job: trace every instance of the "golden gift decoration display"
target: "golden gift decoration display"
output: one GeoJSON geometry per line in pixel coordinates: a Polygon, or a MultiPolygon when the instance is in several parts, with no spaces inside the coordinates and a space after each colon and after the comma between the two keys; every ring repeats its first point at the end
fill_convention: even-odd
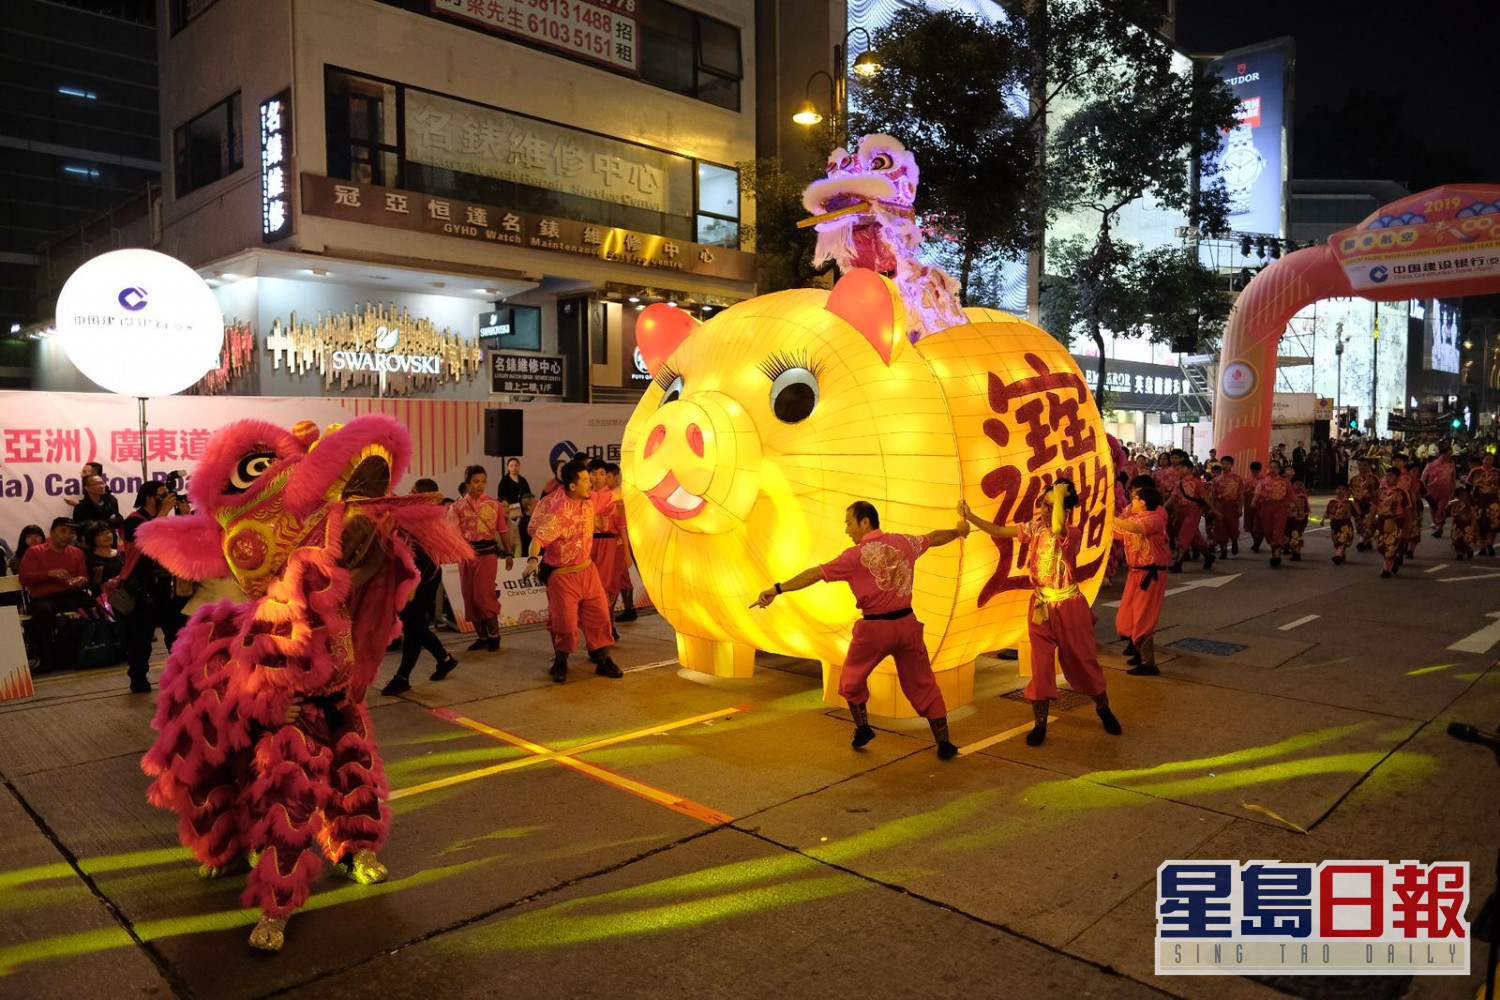
{"type": "MultiPolygon", "coordinates": [[[[1058,477],[1072,478],[1081,500],[1071,515],[1084,529],[1078,583],[1091,602],[1098,591],[1112,537],[1112,462],[1100,415],[1068,350],[1043,331],[1007,313],[969,308],[967,322],[910,343],[908,317],[894,284],[869,270],[852,270],[829,291],[805,289],[770,294],[735,305],[703,324],[666,305],[650,306],[639,318],[636,338],[654,380],[626,428],[622,446],[623,485],[630,539],[646,590],[676,632],[682,665],[718,676],[748,676],[756,649],[821,661],[825,701],[838,705],[837,680],[859,612],[847,586],[820,584],[784,597],[765,610],[748,608],[762,588],[836,556],[850,544],[843,532],[845,508],[857,499],[873,502],[887,532],[921,534],[956,525],[958,500],[999,524],[1028,520],[1042,492],[1058,477]]],[[[974,533],[959,543],[932,550],[917,562],[912,596],[948,708],[971,702],[975,656],[1015,645],[1024,632],[1031,589],[1018,541],[974,533]]],[[[870,713],[889,717],[912,717],[889,659],[870,677],[870,713]]]]}
{"type": "Polygon", "coordinates": [[[483,351],[476,342],[467,343],[448,328],[440,332],[428,318],[414,318],[404,307],[398,312],[393,305],[365,303],[363,312],[320,315],[312,323],[299,323],[294,312],[286,325],[275,319],[266,338],[266,348],[273,353],[273,368],[280,368],[284,361],[290,373],[299,375],[316,370],[325,388],[375,387],[378,395],[403,394],[471,380],[483,370],[483,351]]]}

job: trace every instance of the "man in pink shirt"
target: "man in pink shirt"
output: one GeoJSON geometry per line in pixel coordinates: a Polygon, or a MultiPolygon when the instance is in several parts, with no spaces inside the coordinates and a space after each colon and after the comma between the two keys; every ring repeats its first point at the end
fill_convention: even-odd
{"type": "MultiPolygon", "coordinates": [[[[607,608],[611,614],[615,600],[618,595],[617,582],[621,543],[617,514],[620,494],[609,487],[608,464],[600,458],[589,460],[588,469],[591,482],[590,501],[595,518],[591,557],[605,594],[607,608]]],[[[618,632],[612,628],[612,637],[618,640],[618,632]]]]}
{"type": "Polygon", "coordinates": [[[591,484],[586,457],[578,456],[568,462],[559,473],[563,486],[546,495],[534,508],[529,529],[532,538],[529,569],[543,577],[547,591],[549,623],[554,649],[554,661],[549,673],[556,684],[566,681],[568,657],[576,650],[578,631],[582,624],[590,660],[594,661],[597,675],[617,679],[624,675],[608,654],[613,641],[612,627],[600,578],[591,558],[596,525],[594,509],[590,501],[591,484]]]}
{"type": "Polygon", "coordinates": [[[929,721],[940,759],[951,759],[959,750],[949,739],[945,704],[932,671],[920,621],[911,608],[915,560],[932,546],[942,546],[969,534],[968,524],[923,535],[887,534],[879,529],[879,514],[872,504],[859,500],[846,509],[845,532],[855,545],[828,563],[808,569],[762,592],[753,607],[768,607],[780,594],[802,589],[818,582],[848,582],[863,618],[854,624],[853,637],[840,677],[840,695],[846,699],[856,725],[851,746],[861,748],[876,736],[868,718],[868,676],[883,659],[893,657],[900,687],[915,711],[929,721]]]}
{"type": "Polygon", "coordinates": [[[75,526],[73,520],[59,516],[52,522],[46,543],[27,548],[18,569],[19,579],[26,592],[32,619],[30,623],[36,643],[42,671],[64,666],[55,662],[53,635],[57,616],[92,604],[87,588],[89,580],[83,552],[75,544],[75,526]]]}

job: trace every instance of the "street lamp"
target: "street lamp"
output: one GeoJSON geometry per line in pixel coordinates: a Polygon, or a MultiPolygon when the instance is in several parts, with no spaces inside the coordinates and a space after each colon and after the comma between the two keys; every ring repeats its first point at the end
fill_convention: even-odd
{"type": "Polygon", "coordinates": [[[818,69],[807,79],[807,95],[792,116],[792,120],[799,125],[808,126],[819,124],[824,118],[812,100],[811,93],[814,80],[820,75],[828,77],[830,82],[830,125],[836,141],[841,141],[840,131],[847,116],[847,74],[849,70],[846,45],[856,32],[863,35],[867,47],[854,60],[853,72],[862,78],[869,79],[879,74],[884,67],[866,29],[857,26],[848,30],[841,42],[834,46],[833,75],[818,69]]]}

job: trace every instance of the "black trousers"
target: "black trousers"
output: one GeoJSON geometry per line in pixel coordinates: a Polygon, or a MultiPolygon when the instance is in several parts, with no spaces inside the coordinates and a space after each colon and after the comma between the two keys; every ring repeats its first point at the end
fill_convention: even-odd
{"type": "Polygon", "coordinates": [[[402,649],[398,675],[408,679],[423,649],[427,650],[440,663],[449,655],[440,639],[433,631],[430,624],[430,617],[435,601],[440,578],[436,578],[430,583],[424,581],[418,585],[407,604],[398,612],[402,628],[402,649]]]}
{"type": "Polygon", "coordinates": [[[172,606],[172,602],[163,600],[139,601],[133,611],[124,618],[127,673],[131,680],[143,680],[147,678],[156,629],[161,630],[166,647],[169,652],[184,622],[183,615],[172,606]]]}
{"type": "Polygon", "coordinates": [[[56,663],[57,619],[59,615],[91,606],[93,600],[87,592],[79,590],[69,590],[41,597],[32,597],[29,602],[30,621],[27,623],[39,662],[39,673],[56,669],[66,665],[56,663]]]}

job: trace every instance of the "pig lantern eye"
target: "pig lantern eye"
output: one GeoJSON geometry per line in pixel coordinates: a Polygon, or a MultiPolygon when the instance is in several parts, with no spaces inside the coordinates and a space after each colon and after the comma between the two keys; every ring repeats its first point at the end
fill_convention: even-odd
{"type": "Polygon", "coordinates": [[[681,396],[683,389],[683,380],[681,376],[677,375],[668,383],[660,405],[664,405],[678,400],[681,396]]]}
{"type": "Polygon", "coordinates": [[[819,393],[817,376],[810,370],[803,367],[790,367],[777,375],[771,387],[770,398],[773,412],[777,419],[785,423],[797,423],[809,416],[817,405],[819,393]]]}

